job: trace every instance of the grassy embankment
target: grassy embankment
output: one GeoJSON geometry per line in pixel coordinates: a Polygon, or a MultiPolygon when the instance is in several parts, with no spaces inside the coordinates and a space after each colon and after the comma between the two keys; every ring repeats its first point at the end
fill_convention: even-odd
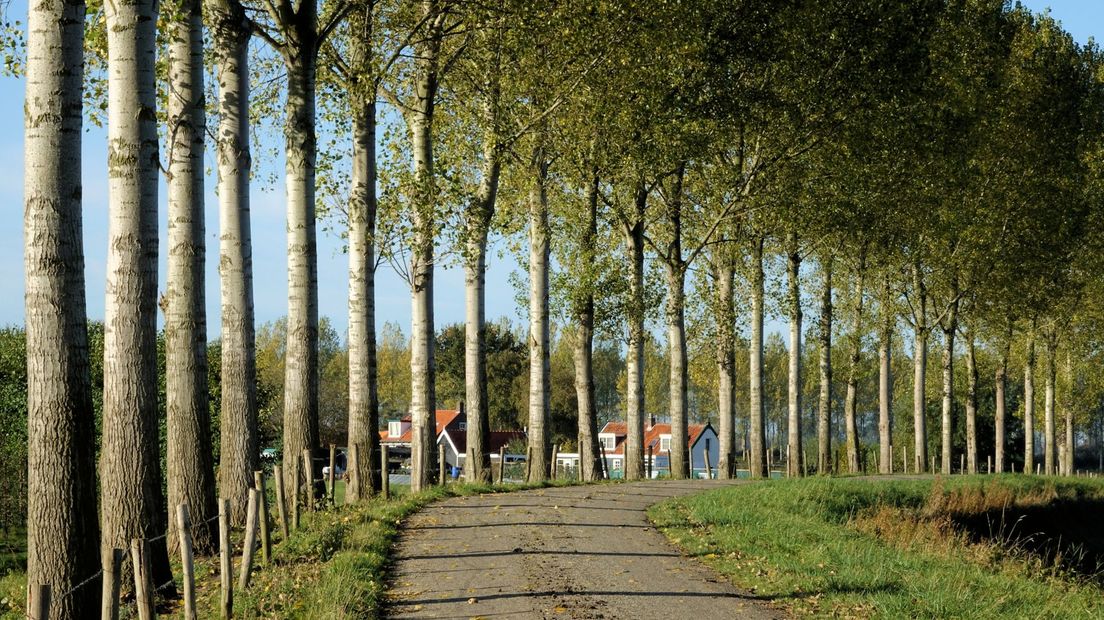
{"type": "Polygon", "coordinates": [[[812,479],[768,482],[727,488],[665,502],[650,509],[649,516],[671,540],[731,579],[736,586],[803,616],[859,617],[1058,618],[1104,618],[1104,593],[1100,571],[1104,553],[1104,482],[1006,475],[927,480],[812,479]]]}
{"type": "MultiPolygon", "coordinates": [[[[236,588],[240,558],[241,533],[236,531],[233,538],[236,547],[234,561],[234,610],[236,618],[371,618],[378,617],[386,588],[385,577],[390,549],[403,519],[427,504],[446,497],[500,492],[545,486],[556,486],[571,483],[562,481],[540,485],[507,484],[503,485],[451,484],[415,494],[407,494],[405,487],[392,487],[393,497],[386,501],[376,498],[358,505],[341,506],[342,484],[335,489],[339,508],[301,514],[301,527],[281,542],[278,527],[273,529],[273,556],[269,566],[264,566],[258,549],[249,590],[241,591],[236,588]]],[[[201,617],[218,617],[220,590],[217,557],[196,558],[197,605],[201,617]]],[[[21,618],[26,577],[20,572],[14,572],[0,579],[0,598],[8,598],[8,606],[0,606],[0,619],[21,618]]],[[[159,616],[178,617],[182,612],[181,601],[172,601],[159,607],[159,616]]],[[[133,615],[133,604],[123,609],[125,618],[133,615]]],[[[174,568],[178,589],[180,585],[180,572],[174,568]]]]}

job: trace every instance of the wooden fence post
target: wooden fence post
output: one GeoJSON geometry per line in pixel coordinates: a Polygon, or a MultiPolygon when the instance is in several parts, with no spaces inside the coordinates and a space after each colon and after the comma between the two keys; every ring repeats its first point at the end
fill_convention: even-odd
{"type": "Polygon", "coordinates": [[[153,620],[155,616],[153,596],[154,592],[151,580],[151,576],[149,552],[149,544],[146,539],[131,539],[131,549],[132,569],[134,580],[138,615],[140,620],[153,620]]]}
{"type": "Polygon", "coordinates": [[[230,532],[230,509],[228,500],[219,498],[220,564],[221,595],[220,600],[220,614],[223,619],[232,618],[233,601],[232,566],[230,532]]]}
{"type": "Polygon", "coordinates": [[[992,456],[988,454],[987,459],[987,474],[992,474],[992,456]]]}
{"type": "Polygon", "coordinates": [[[599,479],[609,479],[609,474],[606,462],[606,456],[603,442],[599,442],[600,468],[598,474],[599,479]]]}
{"type": "MultiPolygon", "coordinates": [[[[360,471],[359,450],[359,446],[355,443],[348,445],[346,475],[346,486],[345,503],[349,503],[350,489],[354,490],[354,495],[359,501],[363,492],[361,487],[361,483],[359,475],[360,471]]],[[[369,463],[372,461],[369,456],[369,463]]],[[[372,491],[369,489],[368,494],[372,491]]]]}
{"type": "Polygon", "coordinates": [[[43,584],[28,584],[27,617],[32,620],[48,620],[50,611],[51,599],[51,589],[49,585],[43,584]]]}
{"type": "Polygon", "coordinates": [[[290,501],[290,525],[292,529],[298,529],[300,522],[300,512],[299,508],[300,504],[300,471],[302,466],[299,459],[293,459],[293,487],[290,491],[289,497],[290,501]]]}
{"type": "Polygon", "coordinates": [[[329,446],[329,473],[328,477],[329,489],[329,500],[331,505],[335,505],[336,499],[335,474],[336,460],[336,445],[331,443],[329,446]]]}
{"type": "Polygon", "coordinates": [[[242,559],[240,567],[239,588],[244,591],[249,584],[255,551],[257,534],[258,498],[259,492],[255,489],[250,489],[249,495],[242,559]]]}
{"type": "Polygon", "coordinates": [[[654,446],[649,443],[648,450],[647,476],[650,480],[653,476],[654,466],[654,446]]]}
{"type": "Polygon", "coordinates": [[[500,465],[498,479],[498,483],[501,485],[504,481],[504,474],[506,462],[505,461],[505,446],[501,446],[499,450],[499,463],[500,465]]]}
{"type": "Polygon", "coordinates": [[[550,476],[552,480],[556,479],[558,472],[557,461],[559,445],[558,444],[554,444],[552,449],[550,467],[550,476]]]}
{"type": "Polygon", "coordinates": [[[285,541],[289,536],[289,528],[286,507],[286,499],[281,466],[277,465],[273,467],[274,475],[274,481],[276,489],[276,500],[283,538],[285,541]]]}
{"type": "MultiPolygon", "coordinates": [[[[712,466],[710,462],[710,452],[707,446],[704,450],[705,471],[707,479],[712,479],[712,466]]],[[[691,465],[692,467],[692,453],[690,454],[691,465]]]]}
{"type": "Polygon", "coordinates": [[[315,508],[315,480],[313,464],[312,451],[310,448],[305,448],[303,452],[305,490],[305,506],[307,511],[313,511],[315,508]]]}
{"type": "Polygon", "coordinates": [[[528,483],[530,479],[530,476],[532,464],[532,455],[533,451],[531,446],[527,446],[526,455],[526,465],[525,469],[526,473],[525,478],[525,482],[528,483]]]}
{"type": "Polygon", "coordinates": [[[381,477],[381,491],[382,495],[385,500],[389,499],[389,465],[388,446],[384,444],[380,449],[381,477]]]}
{"type": "Polygon", "coordinates": [[[121,565],[124,553],[122,549],[116,548],[103,548],[101,554],[101,559],[103,575],[102,592],[101,620],[118,620],[119,614],[120,580],[121,565]]]}
{"type": "Polygon", "coordinates": [[[960,474],[966,474],[966,455],[961,453],[960,458],[960,474]]]}
{"type": "Polygon", "coordinates": [[[269,564],[271,551],[271,534],[269,528],[269,514],[265,486],[264,475],[263,471],[254,471],[254,477],[255,487],[258,492],[258,506],[259,510],[258,517],[260,528],[260,534],[262,547],[263,559],[266,566],[269,564]]]}
{"type": "Polygon", "coordinates": [[[186,503],[180,503],[177,508],[176,517],[180,543],[182,571],[183,577],[184,616],[186,620],[196,620],[197,616],[195,608],[195,593],[193,547],[190,514],[186,503]]]}

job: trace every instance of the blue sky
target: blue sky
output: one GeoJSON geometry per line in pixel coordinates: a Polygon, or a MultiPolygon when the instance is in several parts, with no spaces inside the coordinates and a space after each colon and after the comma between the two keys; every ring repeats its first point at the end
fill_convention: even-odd
{"type": "MultiPolygon", "coordinates": [[[[22,251],[22,153],[24,85],[20,79],[1,77],[0,86],[0,276],[0,325],[24,323],[22,251]]],[[[284,200],[282,184],[268,188],[257,182],[252,201],[256,319],[261,324],[286,314],[286,268],[284,200]]],[[[83,142],[84,226],[88,312],[93,319],[103,319],[107,228],[106,134],[100,128],[88,127],[83,142]]],[[[339,334],[344,335],[347,323],[347,260],[340,239],[319,227],[319,314],[331,317],[339,334]]],[[[1028,0],[1022,3],[1036,12],[1049,7],[1054,15],[1080,43],[1104,33],[1104,0],[1028,0]]],[[[526,267],[494,255],[489,263],[487,313],[490,319],[505,316],[518,321],[522,316],[514,305],[515,293],[509,282],[510,273],[526,267]]],[[[382,267],[377,280],[377,321],[394,321],[408,331],[410,316],[409,287],[387,266],[382,267]]],[[[219,302],[217,270],[217,205],[214,193],[214,178],[208,178],[207,193],[208,286],[207,290],[209,334],[213,339],[219,332],[219,302]]],[[[438,325],[463,321],[463,271],[448,266],[437,268],[435,318],[438,325]]],[[[165,190],[161,184],[161,263],[159,271],[162,291],[165,278],[165,190]]],[[[26,22],[26,0],[14,0],[7,5],[6,20],[26,22]]],[[[281,168],[283,163],[271,162],[281,168]]]]}

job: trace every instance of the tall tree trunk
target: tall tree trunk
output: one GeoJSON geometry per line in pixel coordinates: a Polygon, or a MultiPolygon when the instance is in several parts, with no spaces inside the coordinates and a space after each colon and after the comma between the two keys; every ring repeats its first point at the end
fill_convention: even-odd
{"type": "Polygon", "coordinates": [[[550,233],[548,221],[547,181],[548,167],[543,149],[538,145],[532,156],[532,169],[534,184],[529,197],[529,236],[530,248],[529,271],[530,278],[529,301],[529,419],[528,438],[532,459],[528,467],[528,482],[544,481],[549,475],[549,432],[550,363],[549,274],[550,233]]]}
{"type": "MultiPolygon", "coordinates": [[[[373,23],[372,2],[356,10],[350,16],[351,38],[350,65],[358,71],[357,79],[350,85],[349,97],[353,123],[352,130],[353,147],[349,212],[349,331],[348,340],[349,377],[348,446],[357,446],[355,463],[350,450],[347,471],[352,472],[346,487],[346,502],[356,502],[371,495],[380,483],[374,473],[379,462],[379,409],[375,322],[375,234],[377,210],[376,181],[376,96],[372,60],[373,23]]],[[[380,469],[381,475],[386,475],[386,469],[380,469]]]]}
{"type": "Polygon", "coordinates": [[[55,594],[51,607],[51,618],[76,618],[99,604],[100,589],[94,584],[61,597],[98,569],[100,531],[97,519],[94,425],[87,326],[82,232],[81,165],[83,50],[85,7],[84,0],[54,0],[30,5],[26,53],[26,103],[24,107],[24,247],[27,378],[28,487],[27,506],[27,583],[50,584],[55,594]]]}
{"type": "Polygon", "coordinates": [[[832,422],[832,367],[831,358],[832,336],[832,274],[834,258],[831,252],[826,252],[822,260],[824,279],[821,298],[818,335],[820,384],[818,408],[818,474],[829,474],[832,470],[831,426],[832,422]]]}
{"type": "Polygon", "coordinates": [[[645,406],[644,397],[644,339],[645,335],[644,266],[644,221],[647,198],[647,191],[641,181],[635,190],[633,215],[626,227],[626,247],[630,265],[629,305],[628,310],[628,337],[626,363],[627,383],[627,436],[625,444],[625,479],[637,479],[644,477],[644,465],[643,446],[645,406]]]}
{"type": "Polygon", "coordinates": [[[669,363],[669,415],[671,423],[671,434],[669,454],[670,474],[673,479],[683,479],[689,476],[691,467],[688,440],[688,370],[685,322],[685,282],[686,266],[682,251],[682,184],[686,165],[681,165],[666,196],[667,220],[672,232],[664,262],[668,289],[666,313],[669,363]]]}
{"type": "Polygon", "coordinates": [[[787,477],[798,477],[802,475],[802,459],[803,455],[801,417],[802,370],[801,366],[802,352],[801,334],[802,326],[802,315],[800,291],[800,273],[801,257],[796,233],[790,233],[787,240],[788,252],[788,269],[787,274],[789,289],[788,299],[790,320],[789,333],[790,341],[788,375],[787,477]]]}
{"type": "Polygon", "coordinates": [[[855,279],[853,307],[853,328],[849,338],[851,345],[845,405],[846,443],[849,473],[860,473],[861,467],[857,421],[857,398],[859,365],[861,360],[862,342],[862,322],[864,306],[863,301],[865,288],[866,250],[865,245],[861,250],[855,279]]]}
{"type": "Polygon", "coordinates": [[[750,477],[755,478],[769,477],[766,449],[766,439],[764,419],[765,415],[763,384],[764,281],[763,258],[764,237],[758,236],[752,239],[751,274],[752,313],[751,320],[751,337],[749,353],[749,379],[750,473],[750,477]]]}
{"type": "MultiPolygon", "coordinates": [[[[192,530],[194,550],[200,554],[207,554],[214,550],[214,537],[207,521],[216,514],[214,477],[210,433],[205,301],[204,148],[206,126],[203,78],[203,35],[200,0],[181,0],[173,8],[169,50],[168,134],[170,141],[168,172],[168,239],[169,250],[165,324],[168,506],[172,515],[179,504],[187,504],[194,523],[192,530]]],[[[174,518],[169,520],[168,545],[175,551],[179,545],[174,518]]]]}
{"type": "Polygon", "coordinates": [[[1074,386],[1071,354],[1068,347],[1066,353],[1066,366],[1065,370],[1067,389],[1067,393],[1062,405],[1065,430],[1064,444],[1065,448],[1064,452],[1065,460],[1063,464],[1064,475],[1069,476],[1074,475],[1075,457],[1075,441],[1072,402],[1074,386]]]}
{"type": "Polygon", "coordinates": [[[411,353],[411,373],[412,465],[411,488],[414,493],[423,490],[436,476],[436,436],[433,289],[436,200],[432,124],[438,81],[438,61],[441,39],[441,15],[432,0],[423,0],[421,4],[423,12],[429,21],[426,33],[415,46],[414,109],[408,114],[407,121],[411,134],[416,190],[413,208],[413,246],[411,254],[412,318],[411,353]]]}
{"type": "Polygon", "coordinates": [[[953,422],[954,388],[953,362],[954,358],[954,343],[958,322],[958,316],[957,281],[955,281],[952,292],[954,296],[945,321],[942,326],[943,336],[942,373],[941,444],[941,466],[943,474],[948,475],[952,473],[953,463],[953,422]]]}
{"type": "Polygon", "coordinates": [[[896,317],[890,298],[890,281],[887,274],[883,279],[881,311],[882,315],[879,343],[879,421],[878,425],[879,437],[879,473],[891,474],[893,470],[892,415],[893,380],[891,363],[893,330],[896,317]]]}
{"type": "Polygon", "coordinates": [[[925,472],[928,467],[928,438],[926,412],[926,378],[929,328],[927,314],[927,292],[925,287],[919,262],[913,262],[913,287],[916,297],[916,305],[914,309],[913,352],[913,405],[915,473],[925,472]]]}
{"type": "Polygon", "coordinates": [[[581,243],[582,262],[576,265],[576,271],[584,283],[583,292],[572,306],[577,328],[574,353],[575,381],[577,400],[577,442],[582,481],[592,481],[598,479],[601,472],[593,365],[593,348],[595,309],[594,295],[595,291],[594,280],[590,273],[597,252],[599,179],[596,172],[587,188],[587,219],[581,243]]]}
{"type": "Polygon", "coordinates": [[[218,194],[220,226],[220,258],[221,348],[220,371],[221,376],[219,495],[230,502],[234,523],[241,524],[245,521],[248,495],[258,460],[255,341],[249,187],[251,163],[249,136],[249,89],[248,44],[251,31],[239,2],[214,0],[209,5],[209,21],[214,41],[219,86],[218,95],[219,123],[217,141],[218,194]]]}
{"type": "Polygon", "coordinates": [[[978,465],[977,411],[978,407],[978,373],[976,361],[974,336],[972,331],[968,331],[965,337],[967,347],[966,356],[968,382],[966,410],[966,455],[967,473],[976,474],[978,465]]]}
{"type": "Polygon", "coordinates": [[[1046,366],[1044,412],[1044,465],[1043,470],[1045,475],[1056,475],[1057,461],[1056,455],[1057,447],[1055,405],[1056,361],[1057,339],[1054,329],[1052,327],[1047,329],[1045,334],[1047,355],[1046,366]]]}
{"type": "Polygon", "coordinates": [[[487,442],[490,431],[486,366],[485,285],[486,257],[489,229],[495,208],[501,165],[497,133],[497,98],[498,88],[496,78],[491,74],[484,84],[487,93],[483,100],[483,120],[486,126],[484,134],[480,185],[477,197],[469,206],[466,215],[465,298],[466,317],[465,328],[465,388],[467,416],[466,441],[471,462],[465,461],[465,475],[468,480],[490,481],[490,463],[487,442]]]}
{"type": "Polygon", "coordinates": [[[995,448],[994,461],[996,473],[1003,473],[1005,469],[1006,428],[1007,384],[1007,376],[1009,353],[1011,338],[1012,323],[1009,319],[1004,340],[1001,346],[1000,357],[995,375],[995,436],[994,440],[995,448]]]}
{"type": "MultiPolygon", "coordinates": [[[[140,0],[130,3],[105,3],[109,59],[108,143],[109,147],[109,218],[105,320],[103,417],[100,469],[103,540],[105,547],[127,549],[134,538],[153,539],[166,531],[165,502],[162,493],[158,430],[156,327],[158,228],[157,222],[158,156],[155,75],[156,25],[158,8],[156,0],[140,0]]],[[[152,543],[153,582],[165,583],[171,576],[164,538],[152,543]]]]}
{"type": "Polygon", "coordinates": [[[715,290],[714,309],[717,326],[716,361],[718,376],[718,406],[719,446],[718,473],[720,478],[725,479],[735,476],[736,459],[735,428],[736,373],[734,280],[735,270],[731,257],[731,250],[723,238],[713,256],[713,265],[715,273],[715,290]]]}
{"type": "MultiPolygon", "coordinates": [[[[295,467],[305,449],[317,451],[319,442],[318,417],[319,370],[318,365],[318,294],[315,195],[316,143],[315,109],[317,46],[315,3],[311,0],[302,2],[296,18],[291,51],[285,52],[288,88],[285,127],[287,215],[288,293],[287,333],[285,366],[283,432],[283,461],[286,488],[296,489],[294,477],[297,470],[307,475],[304,467],[295,467]]],[[[304,478],[303,482],[317,496],[317,484],[304,478]]]]}
{"type": "Polygon", "coordinates": [[[1033,320],[1027,347],[1027,356],[1024,373],[1024,435],[1025,439],[1024,454],[1024,466],[1023,473],[1034,473],[1035,468],[1034,415],[1035,408],[1034,379],[1036,359],[1035,340],[1036,336],[1035,329],[1035,321],[1033,320]]]}

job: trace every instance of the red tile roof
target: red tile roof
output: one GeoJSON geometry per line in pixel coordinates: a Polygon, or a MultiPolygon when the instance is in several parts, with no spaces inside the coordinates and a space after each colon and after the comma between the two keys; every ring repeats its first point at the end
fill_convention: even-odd
{"type": "MultiPolygon", "coordinates": [[[[485,440],[485,448],[488,453],[497,453],[500,448],[504,447],[512,441],[516,439],[525,440],[526,436],[525,432],[521,431],[491,431],[489,435],[485,440]]],[[[467,433],[456,429],[450,428],[446,430],[448,438],[456,449],[459,454],[466,455],[467,451],[467,445],[466,443],[467,433]]]]}
{"type": "MultiPolygon", "coordinates": [[[[645,455],[650,445],[655,455],[661,454],[660,445],[661,435],[671,435],[671,425],[667,423],[659,423],[645,428],[643,448],[645,455]]],[[[615,448],[611,451],[607,451],[607,455],[623,455],[625,450],[625,442],[627,434],[627,424],[620,421],[608,422],[599,433],[604,434],[615,434],[615,448]]],[[[689,424],[688,429],[688,445],[693,448],[709,424],[689,424]]]]}
{"type": "MultiPolygon", "coordinates": [[[[435,410],[436,422],[436,431],[434,435],[434,440],[448,427],[458,427],[460,422],[464,421],[459,410],[435,410]]],[[[408,428],[400,437],[390,437],[387,431],[380,431],[381,441],[389,443],[406,444],[411,443],[412,433],[412,428],[408,428]]],[[[411,420],[410,416],[405,416],[400,421],[409,423],[411,420]]]]}

